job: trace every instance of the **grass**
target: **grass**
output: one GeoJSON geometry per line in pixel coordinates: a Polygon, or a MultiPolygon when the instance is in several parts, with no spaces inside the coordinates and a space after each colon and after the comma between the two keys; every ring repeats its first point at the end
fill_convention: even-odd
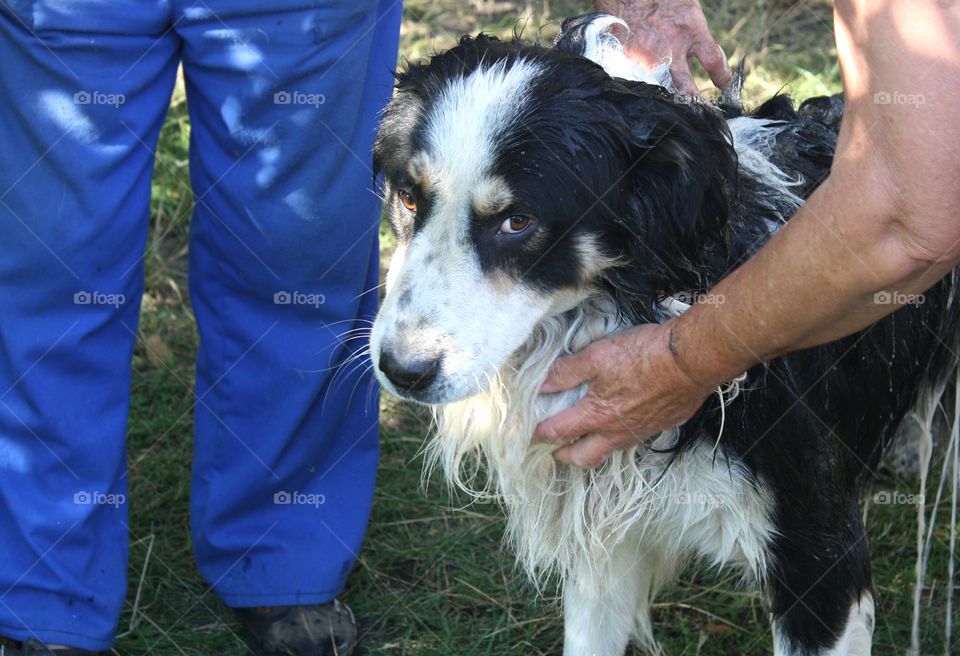
{"type": "MultiPolygon", "coordinates": [[[[128,598],[113,654],[248,654],[237,634],[238,624],[199,576],[192,560],[188,522],[193,376],[196,334],[186,289],[187,230],[192,203],[187,177],[188,118],[181,82],[162,131],[155,176],[145,298],[134,361],[129,440],[131,539],[128,598]]],[[[437,482],[420,491],[420,447],[429,424],[422,412],[382,399],[382,457],[368,538],[344,595],[356,612],[362,632],[359,654],[531,655],[560,653],[563,625],[551,587],[539,599],[499,546],[503,522],[499,509],[488,504],[461,508],[437,482]]],[[[748,106],[784,89],[800,98],[840,90],[831,26],[831,3],[821,0],[725,0],[708,6],[710,24],[734,62],[747,56],[749,76],[745,92],[748,106]]],[[[693,568],[655,607],[655,624],[667,654],[767,654],[771,644],[763,608],[757,593],[738,588],[731,576],[693,568]]],[[[552,38],[561,19],[590,8],[575,2],[527,3],[487,0],[457,3],[446,0],[410,0],[405,5],[401,53],[413,60],[453,44],[458,34],[481,29],[507,37],[521,24],[528,38],[543,24],[545,38],[552,38]]],[[[899,654],[909,645],[915,514],[893,505],[872,505],[870,533],[879,597],[875,655],[899,654]]],[[[941,520],[923,601],[928,607],[923,628],[924,654],[942,653],[948,529],[941,520]]],[[[876,489],[914,490],[915,481],[897,480],[890,475],[876,489]]],[[[382,231],[385,250],[392,246],[392,238],[382,231]]]]}

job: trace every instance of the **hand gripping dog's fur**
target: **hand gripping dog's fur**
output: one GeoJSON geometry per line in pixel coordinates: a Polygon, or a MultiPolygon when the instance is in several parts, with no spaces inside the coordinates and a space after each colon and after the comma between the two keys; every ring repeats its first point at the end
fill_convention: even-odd
{"type": "Polygon", "coordinates": [[[648,74],[629,63],[607,29],[617,19],[593,14],[567,21],[554,49],[479,36],[398,75],[397,93],[383,115],[374,155],[399,243],[388,274],[388,293],[372,333],[372,358],[384,387],[402,397],[435,406],[438,429],[428,447],[428,465],[441,464],[451,481],[477,494],[495,495],[506,506],[508,540],[534,579],[556,570],[564,578],[565,655],[621,655],[632,636],[655,650],[649,615],[651,598],[691,558],[737,569],[766,593],[777,655],[868,654],[874,613],[869,556],[858,505],[861,488],[902,418],[925,394],[939,394],[953,362],[944,343],[954,346],[958,320],[953,278],[934,286],[922,299],[849,338],[754,367],[725,399],[708,403],[690,421],[588,471],[554,462],[546,445],[530,446],[535,424],[578,400],[583,390],[542,397],[537,392],[553,360],[628,325],[662,321],[680,312],[767,241],[828,173],[842,110],[840,97],[811,99],[795,110],[788,98],[774,98],[747,117],[734,93],[715,106],[672,92],[666,68],[648,74]],[[479,466],[488,467],[488,488],[477,491],[470,487],[479,466]]]}

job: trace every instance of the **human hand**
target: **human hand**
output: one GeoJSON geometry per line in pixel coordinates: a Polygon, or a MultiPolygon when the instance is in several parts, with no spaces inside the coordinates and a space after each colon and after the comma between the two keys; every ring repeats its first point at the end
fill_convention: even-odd
{"type": "Polygon", "coordinates": [[[698,91],[689,66],[689,58],[694,57],[699,60],[717,87],[723,89],[729,84],[732,74],[723,51],[710,34],[699,0],[596,0],[595,4],[598,11],[612,14],[621,18],[627,23],[631,33],[624,44],[625,54],[649,68],[656,68],[665,58],[670,58],[670,71],[677,89],[686,94],[695,95],[698,91]]]}
{"type": "Polygon", "coordinates": [[[533,441],[544,441],[563,446],[552,454],[557,460],[585,468],[597,467],[612,451],[637,445],[644,438],[680,424],[690,418],[715,389],[694,381],[681,370],[669,346],[670,322],[663,324],[649,324],[632,327],[597,341],[575,354],[560,358],[555,362],[540,392],[553,393],[573,388],[589,380],[588,392],[578,403],[539,424],[533,441]]]}

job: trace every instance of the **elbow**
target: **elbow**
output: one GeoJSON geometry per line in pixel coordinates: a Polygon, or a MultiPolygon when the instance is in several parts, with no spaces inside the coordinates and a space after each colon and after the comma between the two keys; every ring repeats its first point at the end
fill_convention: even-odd
{"type": "Polygon", "coordinates": [[[908,205],[902,210],[895,213],[889,223],[889,233],[895,241],[901,259],[910,266],[918,268],[940,267],[944,265],[952,266],[960,262],[960,198],[956,204],[949,208],[936,208],[932,211],[914,204],[908,205]]]}
{"type": "Polygon", "coordinates": [[[960,175],[960,167],[950,167],[949,182],[940,175],[912,176],[899,175],[894,178],[897,182],[886,185],[885,193],[880,194],[880,207],[887,233],[894,241],[903,266],[916,270],[940,269],[953,266],[960,262],[960,192],[957,188],[952,174],[960,175]]]}
{"type": "Polygon", "coordinates": [[[960,262],[960,212],[955,210],[954,215],[940,214],[932,215],[916,211],[909,213],[898,212],[889,220],[883,247],[886,278],[896,283],[915,281],[925,288],[946,274],[960,262]]]}
{"type": "MultiPolygon", "coordinates": [[[[863,285],[889,289],[931,285],[960,262],[960,188],[939,174],[931,175],[929,171],[905,173],[903,167],[891,166],[889,158],[875,157],[850,157],[840,160],[824,183],[824,200],[836,218],[831,227],[847,244],[847,250],[864,269],[863,285]]],[[[960,174],[960,166],[942,167],[945,172],[960,174]]]]}
{"type": "Polygon", "coordinates": [[[887,183],[871,190],[869,198],[860,197],[865,215],[879,230],[878,238],[891,266],[899,270],[904,278],[911,278],[933,270],[948,270],[960,262],[960,192],[941,184],[899,178],[899,183],[892,183],[889,170],[883,172],[888,174],[874,177],[887,183]]]}

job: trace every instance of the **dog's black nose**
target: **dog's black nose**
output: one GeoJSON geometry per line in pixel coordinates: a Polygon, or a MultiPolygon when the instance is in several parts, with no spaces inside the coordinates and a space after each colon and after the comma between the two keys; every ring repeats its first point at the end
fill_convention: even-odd
{"type": "Polygon", "coordinates": [[[425,390],[434,382],[440,369],[441,357],[400,362],[390,351],[385,349],[381,352],[379,360],[379,368],[395,387],[401,392],[415,392],[425,390]]]}

